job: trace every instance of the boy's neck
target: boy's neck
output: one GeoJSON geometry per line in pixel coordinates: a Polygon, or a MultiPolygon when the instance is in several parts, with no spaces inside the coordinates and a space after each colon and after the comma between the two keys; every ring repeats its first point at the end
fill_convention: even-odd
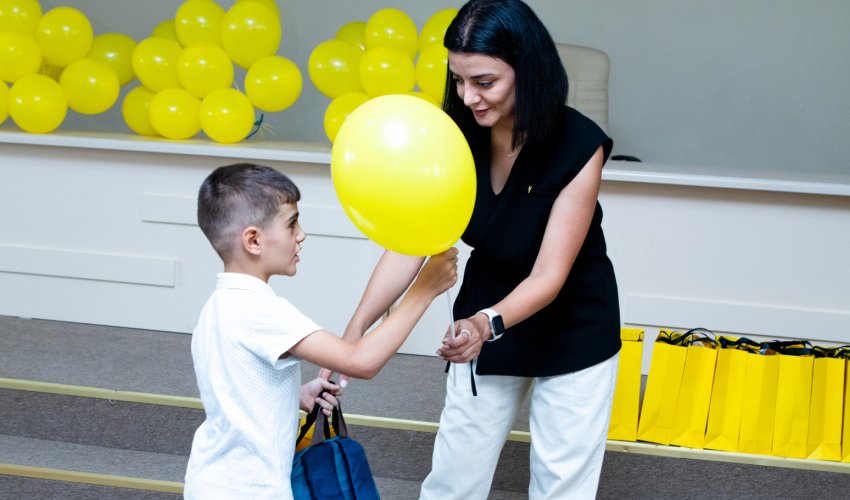
{"type": "Polygon", "coordinates": [[[270,276],[268,273],[264,272],[255,265],[247,265],[236,260],[231,260],[226,262],[225,261],[224,272],[229,273],[237,273],[249,275],[259,279],[266,283],[268,283],[270,276]]]}

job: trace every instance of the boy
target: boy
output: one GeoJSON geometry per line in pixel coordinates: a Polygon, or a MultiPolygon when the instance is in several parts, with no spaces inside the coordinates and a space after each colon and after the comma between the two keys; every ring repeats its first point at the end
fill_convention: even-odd
{"type": "Polygon", "coordinates": [[[195,434],[185,479],[185,497],[190,499],[265,498],[292,498],[290,479],[300,407],[308,412],[317,401],[328,413],[342,389],[318,377],[302,387],[299,395],[300,375],[299,358],[346,375],[366,379],[374,377],[400,347],[432,300],[455,283],[457,276],[457,249],[451,249],[430,259],[394,313],[371,334],[351,344],[322,329],[283,298],[277,297],[267,282],[272,275],[294,276],[305,234],[299,224],[297,204],[301,196],[296,186],[285,176],[271,168],[252,164],[236,164],[218,168],[202,183],[198,199],[198,218],[200,227],[224,263],[224,272],[219,275],[216,289],[203,308],[192,341],[192,354],[200,394],[207,416],[195,434]]]}

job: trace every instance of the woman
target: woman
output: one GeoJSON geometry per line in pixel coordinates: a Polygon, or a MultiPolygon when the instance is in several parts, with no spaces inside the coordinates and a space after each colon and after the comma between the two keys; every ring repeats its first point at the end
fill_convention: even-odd
{"type": "MultiPolygon", "coordinates": [[[[422,485],[421,499],[487,498],[499,454],[526,394],[531,393],[531,498],[593,498],[596,493],[605,445],[616,376],[620,321],[616,283],[601,227],[602,212],[597,200],[603,165],[611,152],[612,142],[596,124],[566,105],[567,77],[551,36],[533,11],[520,0],[473,0],[464,5],[448,29],[444,41],[448,51],[448,84],[443,106],[465,134],[475,157],[478,186],[474,212],[462,240],[473,248],[454,307],[456,338],[447,333],[438,355],[453,363],[470,363],[472,383],[449,383],[433,455],[432,471],[422,485]]],[[[386,252],[379,262],[345,336],[356,339],[398,298],[414,277],[423,259],[386,252]]]]}

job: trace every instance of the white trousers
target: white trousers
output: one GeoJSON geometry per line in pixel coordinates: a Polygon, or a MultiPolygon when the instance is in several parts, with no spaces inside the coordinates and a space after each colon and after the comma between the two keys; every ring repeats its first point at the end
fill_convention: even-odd
{"type": "Polygon", "coordinates": [[[453,376],[448,377],[446,398],[432,457],[432,470],[423,483],[420,495],[420,500],[487,499],[500,453],[526,395],[531,392],[530,423],[531,443],[529,499],[533,500],[550,499],[595,499],[604,454],[618,363],[616,356],[584,370],[560,376],[534,378],[505,376],[475,376],[477,396],[472,396],[468,364],[456,365],[458,383],[452,384],[453,376]]]}

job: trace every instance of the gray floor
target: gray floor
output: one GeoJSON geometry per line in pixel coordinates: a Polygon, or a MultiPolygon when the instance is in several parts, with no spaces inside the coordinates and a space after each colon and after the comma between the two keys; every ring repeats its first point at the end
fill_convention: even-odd
{"type": "MultiPolygon", "coordinates": [[[[71,461],[80,469],[180,481],[192,430],[202,418],[202,411],[166,409],[151,405],[118,402],[0,389],[0,463],[62,468],[71,461]],[[159,443],[155,437],[165,428],[173,434],[159,443]]],[[[0,316],[0,377],[180,396],[197,397],[188,335],[6,317],[0,316]]],[[[832,473],[634,454],[608,451],[605,458],[598,495],[600,499],[715,498],[795,499],[800,498],[847,498],[850,487],[850,474],[832,473]]],[[[373,381],[353,381],[342,402],[347,413],[432,422],[438,422],[446,380],[443,363],[432,357],[397,355],[373,381]]],[[[417,499],[419,485],[429,469],[433,434],[355,426],[352,433],[365,446],[383,499],[417,499]]],[[[0,498],[30,499],[53,498],[177,498],[172,495],[0,475],[0,498]]],[[[528,481],[528,444],[509,441],[503,450],[490,498],[496,500],[523,499],[528,481]]],[[[522,413],[516,427],[527,431],[527,412],[522,413]]],[[[304,365],[304,377],[314,377],[317,367],[304,365]]]]}

